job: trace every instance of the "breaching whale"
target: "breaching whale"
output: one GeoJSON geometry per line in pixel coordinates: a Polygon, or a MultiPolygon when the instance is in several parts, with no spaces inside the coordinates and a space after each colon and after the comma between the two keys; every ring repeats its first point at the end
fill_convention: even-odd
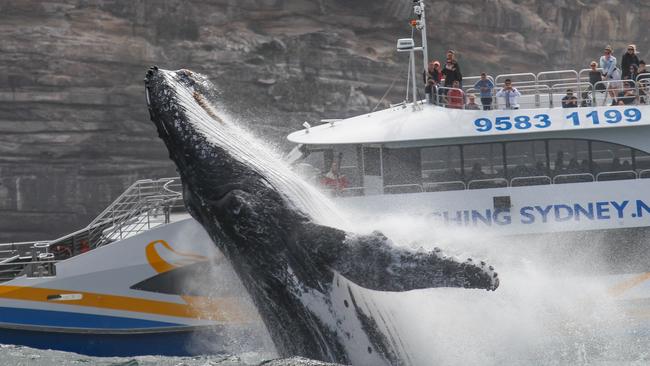
{"type": "Polygon", "coordinates": [[[359,365],[404,364],[399,348],[400,340],[388,331],[387,318],[370,309],[358,288],[380,291],[404,291],[437,287],[459,287],[495,290],[500,282],[495,271],[483,262],[461,261],[443,256],[440,251],[413,251],[397,247],[381,233],[361,235],[318,224],[287,195],[278,189],[266,170],[255,162],[255,156],[231,131],[230,122],[220,117],[212,88],[203,77],[188,70],[168,71],[154,67],[148,70],[145,80],[146,94],[150,115],[179,172],[183,187],[184,202],[189,212],[207,231],[216,245],[228,259],[252,298],[274,342],[280,357],[300,356],[323,361],[359,365]]]}

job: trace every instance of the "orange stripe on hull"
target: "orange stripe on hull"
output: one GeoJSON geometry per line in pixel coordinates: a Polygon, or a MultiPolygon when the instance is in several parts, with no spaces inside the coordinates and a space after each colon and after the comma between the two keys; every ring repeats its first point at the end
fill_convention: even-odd
{"type": "Polygon", "coordinates": [[[635,277],[621,283],[609,289],[610,295],[614,296],[618,296],[622,294],[626,291],[641,284],[646,281],[650,279],[650,271],[639,275],[635,277]]]}
{"type": "Polygon", "coordinates": [[[241,309],[240,302],[233,297],[214,299],[203,297],[182,296],[188,304],[183,304],[138,298],[123,296],[64,290],[4,285],[0,287],[0,298],[16,300],[43,302],[60,305],[72,305],[104,309],[136,312],[150,314],[216,321],[221,322],[241,322],[248,318],[241,309]],[[82,298],[78,300],[58,301],[49,301],[47,296],[63,295],[66,294],[81,294],[82,298]]]}

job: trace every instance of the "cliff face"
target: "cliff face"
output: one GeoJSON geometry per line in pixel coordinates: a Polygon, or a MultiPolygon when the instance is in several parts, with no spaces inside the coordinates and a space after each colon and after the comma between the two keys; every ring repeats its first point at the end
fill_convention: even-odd
{"type": "MultiPolygon", "coordinates": [[[[404,99],[407,56],[393,52],[396,39],[410,35],[408,21],[412,2],[388,0],[219,0],[215,1],[151,0],[110,1],[90,0],[62,0],[55,2],[27,0],[5,0],[0,3],[0,242],[52,238],[83,226],[135,179],[172,175],[176,174],[147,115],[142,79],[147,67],[154,64],[170,69],[189,68],[207,75],[223,90],[224,104],[260,135],[282,147],[286,133],[306,121],[347,116],[372,110],[389,86],[396,81],[382,105],[404,99]]],[[[442,58],[445,49],[456,48],[465,74],[535,71],[556,68],[582,68],[599,55],[605,44],[613,44],[619,57],[627,43],[637,43],[643,57],[649,56],[650,37],[643,27],[650,19],[650,4],[642,1],[618,0],[583,2],[579,0],[460,0],[429,2],[429,44],[431,57],[442,58]]]]}

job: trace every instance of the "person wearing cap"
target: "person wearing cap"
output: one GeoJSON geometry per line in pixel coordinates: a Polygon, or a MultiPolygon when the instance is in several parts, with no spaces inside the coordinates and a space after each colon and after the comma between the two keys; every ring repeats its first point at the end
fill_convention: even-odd
{"type": "Polygon", "coordinates": [[[473,94],[469,94],[468,97],[468,102],[465,106],[465,109],[470,110],[480,110],[480,108],[478,104],[476,104],[475,99],[475,95],[473,94]]]}
{"type": "Polygon", "coordinates": [[[479,80],[475,84],[473,88],[479,90],[480,94],[481,102],[484,110],[491,110],[491,106],[493,98],[492,96],[494,85],[492,81],[487,78],[487,74],[484,72],[482,72],[479,80]]]}
{"type": "Polygon", "coordinates": [[[562,99],[561,101],[563,109],[564,108],[577,108],[578,106],[578,102],[577,97],[573,94],[573,90],[571,89],[567,89],[566,94],[562,99]]]}
{"type": "Polygon", "coordinates": [[[623,55],[621,59],[622,79],[632,79],[631,72],[631,66],[633,65],[638,68],[640,60],[637,54],[635,45],[631,44],[632,45],[628,45],[627,50],[623,55]]]}
{"type": "Polygon", "coordinates": [[[455,58],[455,51],[449,50],[447,53],[447,57],[446,62],[443,68],[442,72],[444,76],[444,86],[447,88],[452,88],[454,81],[458,81],[461,88],[462,88],[462,74],[458,63],[455,58]]]}

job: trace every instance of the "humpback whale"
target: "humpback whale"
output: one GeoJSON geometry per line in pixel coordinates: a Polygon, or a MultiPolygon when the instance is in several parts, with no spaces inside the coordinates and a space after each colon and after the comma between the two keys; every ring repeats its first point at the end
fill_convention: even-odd
{"type": "Polygon", "coordinates": [[[245,141],[240,141],[231,122],[224,119],[214,89],[205,77],[187,70],[169,71],[153,67],[146,73],[145,86],[150,116],[180,175],[183,187],[184,202],[188,211],[206,230],[216,245],[228,259],[253,300],[275,344],[278,354],[283,357],[300,356],[327,362],[360,365],[404,365],[404,355],[399,352],[400,340],[390,333],[389,319],[371,308],[359,288],[377,291],[405,291],[438,287],[457,287],[496,290],[500,281],[494,269],[483,262],[463,261],[444,256],[439,249],[430,251],[399,248],[379,232],[363,235],[324,225],[314,219],[314,214],[297,204],[291,196],[278,189],[277,178],[270,174],[268,167],[256,161],[256,157],[245,141]]]}

